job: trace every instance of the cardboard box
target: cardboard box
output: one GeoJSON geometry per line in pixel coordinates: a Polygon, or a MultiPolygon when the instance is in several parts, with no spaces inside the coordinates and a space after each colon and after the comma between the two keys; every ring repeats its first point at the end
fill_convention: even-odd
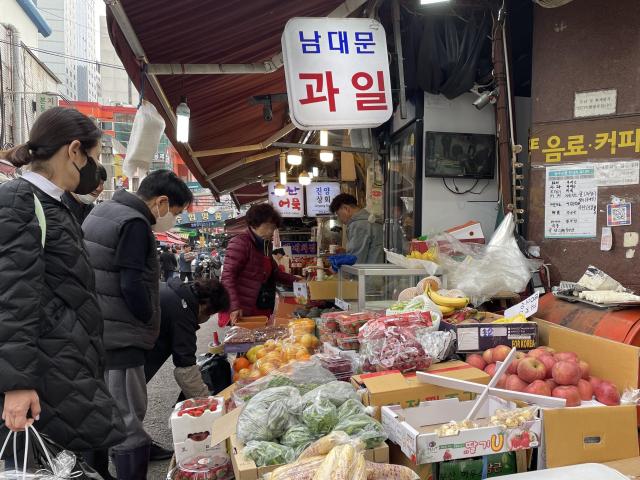
{"type": "Polygon", "coordinates": [[[332,301],[338,297],[344,300],[356,300],[358,297],[358,283],[355,281],[347,281],[343,282],[342,291],[342,297],[339,296],[339,280],[325,280],[323,281],[311,281],[307,282],[308,291],[310,300],[328,300],[332,301]]]}
{"type": "Polygon", "coordinates": [[[236,322],[236,326],[248,329],[253,329],[262,328],[266,327],[269,319],[265,316],[253,316],[249,317],[242,317],[236,322]]]}
{"type": "Polygon", "coordinates": [[[435,465],[431,464],[416,465],[404,454],[398,445],[392,442],[389,442],[389,456],[390,458],[389,463],[404,466],[410,469],[417,474],[420,480],[435,480],[436,476],[436,472],[435,465]]]}
{"type": "Polygon", "coordinates": [[[610,462],[603,464],[618,471],[619,472],[632,478],[636,477],[640,477],[640,457],[635,457],[626,459],[610,462]]]}
{"type": "MultiPolygon", "coordinates": [[[[263,475],[272,471],[279,467],[280,465],[257,467],[255,463],[250,459],[244,456],[242,452],[244,445],[237,439],[236,435],[232,435],[230,439],[230,450],[235,477],[236,480],[257,480],[261,479],[263,475]]],[[[389,446],[385,443],[374,449],[366,450],[364,453],[366,460],[377,463],[389,463],[389,446]]]]}
{"type": "Polygon", "coordinates": [[[542,428],[542,420],[538,418],[528,421],[518,427],[505,429],[501,426],[490,426],[489,419],[499,409],[508,410],[516,408],[516,404],[494,397],[489,397],[481,407],[475,420],[480,427],[459,431],[456,435],[440,437],[435,431],[438,427],[453,420],[458,421],[464,420],[475,404],[475,400],[464,401],[454,398],[421,403],[418,407],[404,408],[396,406],[382,408],[382,423],[391,441],[398,444],[405,455],[418,464],[433,463],[463,458],[468,458],[537,447],[540,443],[542,428]]]}
{"type": "Polygon", "coordinates": [[[457,352],[462,353],[483,351],[498,345],[504,345],[521,350],[529,350],[538,347],[538,325],[534,322],[526,322],[524,323],[498,324],[485,323],[475,324],[461,324],[456,326],[457,338],[457,352]]]}
{"type": "Polygon", "coordinates": [[[174,410],[170,417],[170,422],[174,445],[175,458],[178,463],[198,455],[211,455],[215,454],[226,455],[226,449],[224,445],[220,445],[212,446],[210,442],[212,436],[211,427],[217,419],[224,416],[225,408],[225,402],[223,397],[216,396],[217,407],[216,411],[207,410],[199,417],[193,416],[186,414],[179,416],[179,410],[174,410]]]}
{"type": "MultiPolygon", "coordinates": [[[[465,400],[469,400],[474,396],[470,393],[453,389],[424,384],[418,381],[414,375],[404,377],[399,371],[391,371],[377,373],[358,375],[353,376],[351,382],[358,389],[367,388],[363,398],[363,403],[368,406],[376,407],[375,419],[381,420],[380,407],[391,405],[399,405],[403,407],[413,407],[426,400],[432,400],[455,397],[465,400]]],[[[427,371],[431,373],[482,384],[488,384],[490,377],[484,372],[475,368],[464,362],[458,361],[450,361],[432,365],[427,371]]]]}

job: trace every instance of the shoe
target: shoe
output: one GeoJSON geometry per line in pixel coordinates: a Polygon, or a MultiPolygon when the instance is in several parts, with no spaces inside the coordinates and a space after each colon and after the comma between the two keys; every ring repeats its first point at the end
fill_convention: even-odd
{"type": "Polygon", "coordinates": [[[173,455],[173,450],[164,448],[156,442],[152,442],[150,449],[150,461],[158,461],[171,459],[173,455]]]}
{"type": "Polygon", "coordinates": [[[146,480],[149,462],[150,449],[150,445],[146,445],[135,449],[123,451],[115,451],[113,454],[113,459],[116,469],[117,480],[146,480]]]}

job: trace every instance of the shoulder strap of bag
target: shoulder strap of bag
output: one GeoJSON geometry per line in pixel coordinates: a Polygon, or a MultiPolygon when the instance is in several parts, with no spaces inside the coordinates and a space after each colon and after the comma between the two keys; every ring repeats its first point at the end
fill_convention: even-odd
{"type": "Polygon", "coordinates": [[[46,229],[47,231],[46,219],[43,207],[39,199],[35,193],[33,193],[34,199],[35,214],[39,224],[41,231],[41,243],[43,248],[45,247],[46,237],[46,229]]]}

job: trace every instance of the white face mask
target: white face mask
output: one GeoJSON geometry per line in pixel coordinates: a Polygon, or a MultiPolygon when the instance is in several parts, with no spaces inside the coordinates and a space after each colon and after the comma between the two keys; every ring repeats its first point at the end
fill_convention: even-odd
{"type": "Polygon", "coordinates": [[[90,194],[74,194],[75,198],[81,203],[88,205],[94,203],[97,199],[98,198],[90,194]]]}
{"type": "Polygon", "coordinates": [[[158,216],[156,218],[156,223],[152,226],[152,230],[156,232],[165,232],[171,229],[175,226],[176,220],[176,215],[172,214],[171,210],[167,210],[169,211],[164,216],[160,216],[159,207],[157,207],[158,216]]]}

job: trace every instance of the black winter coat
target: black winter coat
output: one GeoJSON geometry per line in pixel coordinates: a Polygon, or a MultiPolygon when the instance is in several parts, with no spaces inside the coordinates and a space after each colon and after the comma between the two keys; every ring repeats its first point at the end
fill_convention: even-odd
{"type": "Polygon", "coordinates": [[[124,425],[113,399],[108,391],[103,378],[104,351],[102,342],[103,320],[96,298],[94,276],[83,242],[81,228],[67,207],[23,179],[15,179],[0,186],[0,318],[0,411],[4,403],[4,392],[20,389],[35,389],[39,395],[42,412],[34,426],[64,447],[75,452],[103,448],[118,444],[124,439],[124,425]],[[43,249],[40,224],[36,216],[34,193],[43,207],[46,223],[46,238],[43,249]]]}

